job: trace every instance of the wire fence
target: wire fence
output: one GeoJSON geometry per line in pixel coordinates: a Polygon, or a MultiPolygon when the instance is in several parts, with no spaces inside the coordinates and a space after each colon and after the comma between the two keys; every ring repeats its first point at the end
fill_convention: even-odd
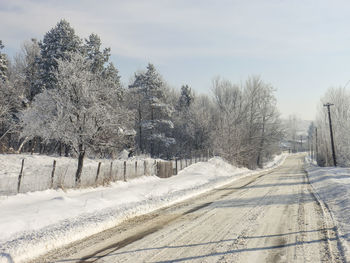
{"type": "MultiPolygon", "coordinates": [[[[77,160],[70,158],[57,158],[45,156],[19,155],[0,155],[0,195],[4,196],[35,191],[41,191],[49,189],[70,189],[77,188],[75,181],[75,175],[77,168],[77,160]],[[12,160],[7,160],[6,157],[13,157],[12,160]]],[[[161,178],[167,178],[178,174],[178,172],[195,163],[208,161],[210,155],[201,155],[201,156],[184,159],[164,160],[147,158],[143,159],[111,160],[85,160],[79,187],[83,188],[107,185],[112,182],[122,181],[126,181],[143,176],[157,176],[161,178]]]]}

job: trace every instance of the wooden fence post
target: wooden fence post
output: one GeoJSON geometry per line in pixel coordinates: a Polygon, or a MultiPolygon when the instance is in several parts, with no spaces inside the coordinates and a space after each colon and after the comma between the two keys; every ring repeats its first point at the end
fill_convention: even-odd
{"type": "Polygon", "coordinates": [[[99,161],[96,175],[95,182],[96,183],[97,183],[99,174],[100,173],[101,161],[100,163],[99,161]]]}
{"type": "Polygon", "coordinates": [[[112,180],[112,173],[113,165],[113,161],[111,161],[110,166],[110,172],[109,176],[110,178],[108,179],[112,180]]]}
{"type": "Polygon", "coordinates": [[[135,177],[137,177],[137,161],[135,161],[135,177]]]}
{"type": "Polygon", "coordinates": [[[123,170],[124,182],[128,181],[126,179],[126,161],[124,161],[124,172],[123,170]]]}
{"type": "Polygon", "coordinates": [[[158,165],[156,160],[154,160],[154,164],[153,167],[155,167],[155,175],[159,174],[158,173],[158,165]]]}
{"type": "Polygon", "coordinates": [[[17,191],[19,194],[20,188],[20,186],[23,173],[24,163],[24,159],[22,159],[22,163],[20,173],[18,179],[17,191]]]}
{"type": "Polygon", "coordinates": [[[147,163],[145,159],[144,162],[144,175],[146,175],[147,171],[146,167],[147,163]]]}
{"type": "Polygon", "coordinates": [[[51,175],[51,187],[49,188],[53,188],[54,177],[56,165],[56,160],[54,160],[53,163],[53,167],[51,175]]]}
{"type": "Polygon", "coordinates": [[[175,175],[179,174],[178,173],[178,160],[176,157],[175,162],[175,175]]]}

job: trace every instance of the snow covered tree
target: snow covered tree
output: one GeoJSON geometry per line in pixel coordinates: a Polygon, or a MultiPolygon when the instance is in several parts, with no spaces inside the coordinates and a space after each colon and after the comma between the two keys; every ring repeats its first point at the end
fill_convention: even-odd
{"type": "Polygon", "coordinates": [[[5,131],[6,132],[4,129],[4,125],[10,120],[11,116],[10,117],[11,107],[11,96],[10,87],[9,83],[2,80],[1,82],[0,80],[0,127],[2,127],[2,131],[0,135],[1,137],[5,131]]]}
{"type": "MultiPolygon", "coordinates": [[[[17,120],[16,113],[20,110],[22,106],[21,102],[22,94],[22,84],[21,86],[18,80],[19,78],[11,63],[7,59],[6,55],[0,52],[0,145],[3,151],[11,147],[15,147],[16,141],[17,140],[13,140],[13,135],[16,131],[17,124],[17,120]]],[[[0,51],[4,47],[3,46],[0,40],[0,51]]]]}
{"type": "Polygon", "coordinates": [[[190,139],[189,143],[190,147],[189,151],[193,150],[201,152],[212,149],[212,142],[211,133],[213,130],[213,118],[214,106],[210,98],[206,95],[200,95],[195,97],[195,99],[191,105],[189,111],[189,118],[185,121],[188,121],[187,129],[190,139]]]}
{"type": "Polygon", "coordinates": [[[47,89],[36,96],[31,108],[24,112],[21,118],[24,128],[22,133],[22,137],[29,137],[39,136],[46,141],[54,140],[61,141],[66,144],[71,146],[78,157],[78,168],[76,172],[76,185],[80,184],[84,158],[89,153],[102,150],[118,149],[123,148],[128,129],[130,130],[133,117],[123,104],[120,98],[118,89],[120,88],[106,82],[99,76],[91,72],[91,61],[87,60],[83,55],[76,53],[69,54],[69,60],[57,60],[57,70],[54,77],[57,81],[55,89],[47,89]]]}
{"type": "Polygon", "coordinates": [[[18,131],[19,130],[18,123],[17,113],[23,108],[23,91],[21,85],[16,85],[16,76],[11,75],[11,76],[7,81],[0,80],[0,143],[4,146],[1,148],[13,148],[17,147],[18,131]],[[4,147],[5,141],[6,141],[8,146],[4,147]]]}
{"type": "Polygon", "coordinates": [[[223,80],[219,78],[214,78],[212,90],[214,97],[214,103],[215,107],[213,111],[215,123],[213,126],[212,137],[214,151],[227,160],[237,164],[242,164],[245,158],[243,145],[247,145],[243,142],[244,135],[248,132],[243,129],[244,121],[246,118],[246,111],[243,107],[243,96],[242,91],[239,86],[233,84],[227,80],[223,80]]]}
{"type": "Polygon", "coordinates": [[[191,88],[187,85],[183,85],[181,88],[181,95],[179,99],[178,106],[180,110],[183,110],[190,107],[193,102],[194,98],[193,92],[192,92],[191,88]]]}
{"type": "Polygon", "coordinates": [[[93,73],[102,72],[104,69],[104,64],[108,62],[110,55],[110,48],[106,48],[102,51],[100,50],[102,45],[101,40],[99,36],[95,34],[91,34],[88,39],[85,39],[85,44],[83,48],[83,49],[86,54],[87,58],[91,60],[91,70],[93,73]]]}
{"type": "Polygon", "coordinates": [[[40,58],[40,48],[37,39],[31,39],[30,41],[26,41],[22,44],[21,51],[15,55],[14,59],[9,68],[9,76],[12,82],[17,88],[23,90],[21,91],[23,98],[31,100],[34,98],[36,86],[40,85],[39,72],[39,67],[38,62],[40,58]]]}
{"type": "Polygon", "coordinates": [[[309,150],[310,150],[311,158],[313,159],[317,159],[316,154],[316,149],[315,145],[316,141],[315,130],[316,128],[314,122],[311,122],[308,128],[307,134],[308,138],[309,150]]]}
{"type": "Polygon", "coordinates": [[[174,153],[178,158],[185,155],[189,155],[193,149],[193,143],[191,135],[190,119],[193,119],[193,114],[192,107],[194,100],[194,96],[191,89],[188,85],[183,85],[181,88],[181,94],[179,94],[174,108],[176,109],[172,117],[174,125],[173,134],[174,139],[175,137],[176,143],[173,148],[176,148],[174,153]]]}
{"type": "Polygon", "coordinates": [[[35,39],[31,39],[31,41],[25,42],[22,47],[24,59],[23,57],[24,63],[25,84],[27,87],[28,90],[29,88],[28,95],[28,99],[32,101],[34,97],[37,92],[36,93],[36,89],[40,83],[40,71],[39,62],[41,58],[40,51],[39,42],[35,39]]]}
{"type": "Polygon", "coordinates": [[[250,77],[242,88],[226,80],[222,80],[219,78],[213,80],[213,88],[215,108],[213,119],[215,123],[212,134],[214,150],[228,160],[237,164],[252,168],[260,166],[274,154],[279,151],[279,143],[283,135],[282,128],[276,105],[276,100],[273,93],[274,89],[269,85],[265,83],[258,77],[250,77]]]}
{"type": "Polygon", "coordinates": [[[2,40],[0,40],[0,81],[6,81],[7,79],[7,74],[8,60],[6,54],[2,53],[1,51],[4,47],[3,43],[2,45],[2,40]]]}
{"type": "Polygon", "coordinates": [[[211,147],[210,134],[212,130],[211,124],[212,122],[212,112],[213,106],[207,95],[203,95],[195,96],[188,84],[181,87],[181,94],[179,94],[176,104],[175,111],[172,117],[174,124],[173,136],[177,143],[171,148],[175,148],[174,154],[178,157],[188,157],[192,154],[199,154],[206,153],[211,147]]]}
{"type": "Polygon", "coordinates": [[[74,53],[78,52],[82,52],[82,42],[80,38],[76,35],[74,30],[66,20],[60,20],[56,26],[46,33],[42,41],[39,42],[40,49],[41,51],[41,55],[39,63],[40,67],[40,74],[41,82],[39,86],[38,84],[33,92],[34,96],[35,95],[41,92],[43,87],[48,88],[54,88],[57,83],[55,72],[58,66],[58,59],[65,60],[70,58],[74,53]]]}
{"type": "Polygon", "coordinates": [[[136,123],[138,134],[138,144],[141,152],[147,152],[151,154],[151,156],[159,155],[168,155],[168,148],[176,142],[171,136],[171,131],[173,128],[173,124],[171,120],[171,115],[173,111],[173,107],[166,102],[166,89],[165,84],[160,75],[152,64],[148,64],[146,72],[143,72],[135,74],[135,78],[133,84],[129,86],[130,92],[134,95],[133,108],[137,110],[137,123],[136,123]]]}
{"type": "Polygon", "coordinates": [[[339,87],[337,88],[331,88],[327,90],[323,97],[322,97],[318,106],[317,118],[316,119],[318,151],[317,161],[320,166],[328,166],[333,165],[331,141],[330,138],[329,122],[327,108],[323,105],[327,103],[332,103],[331,112],[331,116],[335,148],[337,163],[336,165],[350,167],[350,137],[349,133],[350,127],[350,91],[345,88],[339,87]]]}

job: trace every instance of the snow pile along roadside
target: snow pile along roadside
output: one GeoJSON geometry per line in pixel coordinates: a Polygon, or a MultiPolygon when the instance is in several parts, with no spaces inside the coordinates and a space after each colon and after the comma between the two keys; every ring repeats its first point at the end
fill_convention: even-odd
{"type": "MultiPolygon", "coordinates": [[[[249,175],[253,173],[261,172],[262,170],[252,172],[245,168],[236,168],[219,158],[213,158],[207,162],[203,162],[192,165],[184,169],[176,176],[164,180],[154,176],[141,177],[128,182],[119,181],[108,187],[102,187],[68,191],[56,190],[50,190],[29,193],[6,197],[1,197],[0,202],[1,215],[0,220],[0,262],[19,262],[40,256],[46,252],[110,228],[128,218],[147,213],[157,209],[183,200],[249,175]]],[[[282,163],[287,155],[280,155],[267,165],[268,171],[282,163]]]]}
{"type": "Polygon", "coordinates": [[[346,258],[350,260],[350,187],[350,168],[320,167],[311,164],[307,159],[306,171],[307,171],[310,183],[316,193],[317,197],[327,206],[330,211],[335,222],[338,227],[339,236],[346,258]]]}

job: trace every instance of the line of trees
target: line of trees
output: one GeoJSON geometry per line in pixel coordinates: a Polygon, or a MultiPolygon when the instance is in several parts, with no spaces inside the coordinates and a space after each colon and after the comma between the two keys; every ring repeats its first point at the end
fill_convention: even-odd
{"type": "Polygon", "coordinates": [[[153,65],[149,64],[144,71],[136,73],[127,87],[121,83],[118,70],[110,61],[111,49],[102,49],[102,43],[98,35],[92,34],[86,39],[80,39],[67,21],[61,20],[39,41],[33,39],[24,43],[20,52],[11,60],[1,51],[4,47],[0,39],[0,152],[27,151],[78,157],[76,181],[79,185],[85,156],[113,158],[122,150],[127,150],[131,154],[148,154],[153,157],[167,158],[184,157],[194,151],[201,152],[214,152],[235,164],[254,168],[260,166],[273,155],[279,151],[279,144],[283,134],[274,96],[274,88],[257,77],[251,77],[241,86],[219,78],[213,79],[211,96],[195,94],[188,85],[184,85],[178,90],[170,87],[153,65]]]}

